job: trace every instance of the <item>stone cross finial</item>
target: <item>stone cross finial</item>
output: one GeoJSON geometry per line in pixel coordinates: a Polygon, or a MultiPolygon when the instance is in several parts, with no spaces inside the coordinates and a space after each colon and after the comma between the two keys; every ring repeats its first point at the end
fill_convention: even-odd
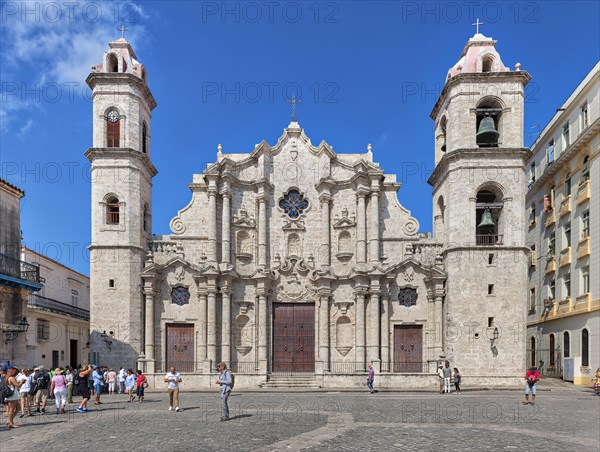
{"type": "Polygon", "coordinates": [[[222,144],[218,144],[218,154],[221,154],[222,152],[223,147],[222,144]]]}
{"type": "Polygon", "coordinates": [[[292,99],[287,101],[288,103],[292,104],[292,122],[297,122],[296,111],[296,104],[302,102],[301,100],[297,100],[295,96],[293,96],[292,99]]]}
{"type": "Polygon", "coordinates": [[[371,153],[372,151],[372,145],[370,142],[367,147],[368,152],[371,153]]]}
{"type": "Polygon", "coordinates": [[[479,20],[477,17],[476,23],[471,24],[475,26],[476,26],[476,34],[479,34],[479,25],[485,24],[483,22],[479,22],[479,20]]]}
{"type": "Polygon", "coordinates": [[[124,22],[123,22],[121,27],[116,29],[119,31],[121,31],[122,35],[123,40],[124,38],[124,32],[129,30],[124,26],[124,22]]]}

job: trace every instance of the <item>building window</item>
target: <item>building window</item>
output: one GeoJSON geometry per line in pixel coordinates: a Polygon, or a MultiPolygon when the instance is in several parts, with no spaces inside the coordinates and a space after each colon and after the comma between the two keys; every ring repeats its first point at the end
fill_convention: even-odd
{"type": "Polygon", "coordinates": [[[119,224],[120,218],[120,204],[118,198],[114,197],[110,197],[107,201],[106,220],[106,224],[119,224]]]}
{"type": "Polygon", "coordinates": [[[549,298],[550,300],[554,300],[555,298],[556,287],[555,286],[555,279],[553,279],[550,281],[549,290],[549,298]]]}
{"type": "Polygon", "coordinates": [[[589,210],[587,210],[582,213],[581,222],[582,220],[582,233],[581,240],[585,239],[589,237],[589,210]]]}
{"type": "Polygon", "coordinates": [[[537,265],[537,260],[536,245],[534,244],[533,243],[530,247],[530,267],[536,267],[537,265]]]}
{"type": "Polygon", "coordinates": [[[50,322],[48,320],[38,319],[37,322],[37,331],[36,338],[38,342],[50,340],[50,334],[49,330],[50,326],[50,322]]]}
{"type": "Polygon", "coordinates": [[[554,159],[554,139],[550,140],[550,141],[546,150],[547,163],[549,164],[553,163],[554,159]]]}
{"type": "Polygon", "coordinates": [[[536,223],[536,208],[535,203],[532,203],[530,206],[530,213],[529,224],[530,226],[534,226],[536,223]]]}
{"type": "Polygon", "coordinates": [[[566,244],[565,248],[571,246],[571,224],[569,221],[568,223],[566,223],[564,228],[565,246],[566,244]]]}
{"type": "Polygon", "coordinates": [[[115,288],[115,280],[113,279],[109,279],[109,288],[115,288]]]}
{"type": "Polygon", "coordinates": [[[568,331],[563,332],[563,349],[564,357],[566,358],[570,357],[570,335],[568,331]]]}
{"type": "Polygon", "coordinates": [[[535,162],[532,162],[530,166],[529,173],[529,183],[530,185],[534,183],[536,179],[535,172],[535,162]]]}
{"type": "Polygon", "coordinates": [[[190,297],[190,293],[187,287],[178,286],[173,288],[171,292],[171,299],[172,303],[181,306],[189,303],[190,297]]]}
{"type": "Polygon", "coordinates": [[[552,232],[549,237],[548,248],[548,254],[550,255],[554,255],[555,253],[555,232],[552,232]]]}
{"type": "Polygon", "coordinates": [[[581,335],[581,361],[582,367],[589,367],[589,333],[587,329],[583,329],[581,335]]]}
{"type": "Polygon", "coordinates": [[[589,293],[590,291],[589,268],[590,267],[583,267],[581,270],[581,274],[582,290],[581,294],[584,295],[589,293]]]}
{"type": "Polygon", "coordinates": [[[110,73],[114,73],[118,72],[118,60],[117,56],[113,53],[110,53],[107,57],[107,66],[106,71],[110,73]]]}
{"type": "Polygon", "coordinates": [[[142,151],[143,153],[147,153],[147,127],[145,122],[143,122],[142,125],[142,151]]]}
{"type": "Polygon", "coordinates": [[[563,152],[570,144],[570,129],[568,121],[563,127],[562,132],[562,136],[563,152]]]}
{"type": "Polygon", "coordinates": [[[309,206],[309,203],[299,191],[295,189],[290,189],[283,197],[279,202],[279,207],[284,210],[287,215],[292,219],[298,219],[309,206]]]}
{"type": "Polygon", "coordinates": [[[534,287],[532,288],[530,288],[529,297],[529,309],[531,312],[535,312],[536,308],[536,288],[534,287]]]}
{"type": "Polygon", "coordinates": [[[106,127],[107,147],[111,148],[120,146],[120,117],[119,113],[116,109],[112,109],[107,112],[106,117],[106,127]]]}
{"type": "Polygon", "coordinates": [[[563,193],[564,197],[566,198],[566,197],[571,195],[571,175],[569,171],[565,176],[564,182],[563,193]]]}
{"type": "Polygon", "coordinates": [[[555,335],[550,333],[549,338],[549,366],[554,367],[555,365],[555,335]]]}
{"type": "Polygon", "coordinates": [[[482,72],[492,72],[494,59],[491,55],[487,55],[483,57],[482,64],[482,72]]]}
{"type": "Polygon", "coordinates": [[[571,296],[571,274],[569,273],[565,273],[564,278],[563,276],[565,294],[565,298],[570,298],[571,296]]]}
{"type": "Polygon", "coordinates": [[[581,110],[581,130],[585,129],[589,124],[588,110],[588,106],[587,102],[582,105],[581,110]]]}
{"type": "Polygon", "coordinates": [[[589,155],[586,155],[583,160],[580,183],[582,183],[588,180],[589,180],[589,155]]]}
{"type": "Polygon", "coordinates": [[[529,358],[530,364],[529,362],[529,367],[533,367],[536,366],[536,342],[535,337],[531,337],[530,340],[530,351],[529,358]]]}
{"type": "Polygon", "coordinates": [[[71,290],[71,301],[73,306],[77,306],[78,304],[78,291],[76,290],[71,290]]]}

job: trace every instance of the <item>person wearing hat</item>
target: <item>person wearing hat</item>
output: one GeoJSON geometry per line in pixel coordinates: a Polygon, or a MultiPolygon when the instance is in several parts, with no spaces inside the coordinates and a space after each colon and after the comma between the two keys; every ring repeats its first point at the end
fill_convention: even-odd
{"type": "Polygon", "coordinates": [[[31,380],[37,383],[37,391],[35,395],[35,402],[36,412],[40,412],[45,413],[46,406],[49,395],[49,388],[50,378],[48,373],[45,369],[45,365],[40,365],[37,369],[33,376],[31,380]]]}
{"type": "Polygon", "coordinates": [[[66,403],[67,393],[67,381],[64,375],[62,375],[60,368],[56,368],[53,375],[51,382],[50,393],[53,393],[55,397],[56,413],[58,414],[62,413],[66,413],[65,407],[66,403]]]}

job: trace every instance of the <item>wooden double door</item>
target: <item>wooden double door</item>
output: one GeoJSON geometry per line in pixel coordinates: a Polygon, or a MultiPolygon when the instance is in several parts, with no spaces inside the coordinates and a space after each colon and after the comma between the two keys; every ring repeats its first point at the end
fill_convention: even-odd
{"type": "Polygon", "coordinates": [[[423,340],[422,329],[422,325],[394,325],[394,361],[393,372],[418,373],[423,372],[423,357],[422,344],[423,340]]]}
{"type": "Polygon", "coordinates": [[[173,365],[178,372],[191,372],[195,371],[194,352],[194,324],[166,324],[166,371],[173,365]]]}
{"type": "Polygon", "coordinates": [[[315,305],[311,303],[273,303],[273,339],[272,372],[315,372],[315,305]]]}

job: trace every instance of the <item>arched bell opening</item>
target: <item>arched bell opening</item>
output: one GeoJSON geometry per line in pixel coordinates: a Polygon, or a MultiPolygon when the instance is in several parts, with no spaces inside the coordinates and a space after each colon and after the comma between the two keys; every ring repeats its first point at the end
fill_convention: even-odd
{"type": "Polygon", "coordinates": [[[502,235],[500,235],[500,226],[502,218],[502,214],[503,204],[502,195],[499,191],[489,188],[485,188],[477,191],[476,204],[476,244],[486,246],[500,244],[502,243],[502,235]]]}
{"type": "Polygon", "coordinates": [[[492,97],[488,97],[481,100],[478,104],[476,110],[476,144],[480,147],[498,147],[501,141],[501,118],[503,109],[502,105],[498,99],[492,97]]]}

